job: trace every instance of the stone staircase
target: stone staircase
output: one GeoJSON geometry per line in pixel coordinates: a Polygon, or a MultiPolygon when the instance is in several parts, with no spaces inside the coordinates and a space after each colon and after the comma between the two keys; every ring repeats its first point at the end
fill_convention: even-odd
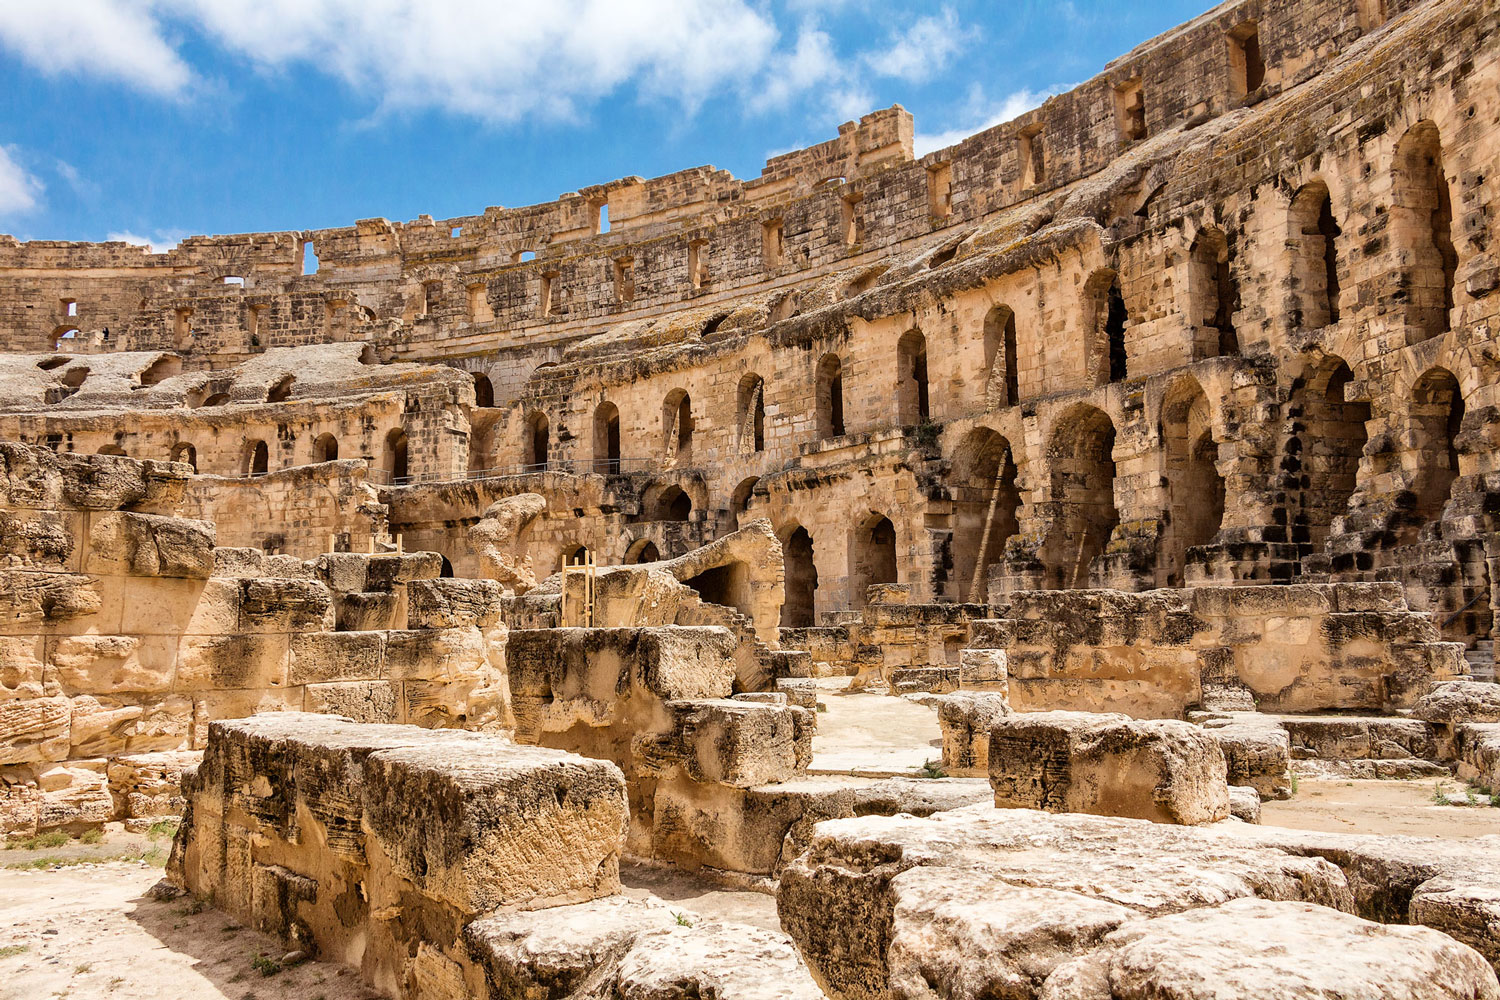
{"type": "Polygon", "coordinates": [[[1465,651],[1465,656],[1468,662],[1472,679],[1492,682],[1496,681],[1496,674],[1494,654],[1494,640],[1489,638],[1477,639],[1473,646],[1465,651]]]}

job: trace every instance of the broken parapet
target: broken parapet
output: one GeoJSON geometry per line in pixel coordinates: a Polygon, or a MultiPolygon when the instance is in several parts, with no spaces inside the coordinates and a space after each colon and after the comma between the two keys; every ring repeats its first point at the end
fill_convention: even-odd
{"type": "Polygon", "coordinates": [[[184,781],[188,805],[169,860],[168,879],[264,932],[287,939],[305,951],[358,968],[367,981],[392,996],[424,995],[411,984],[469,964],[459,937],[472,919],[498,908],[526,909],[587,901],[617,893],[620,847],[627,814],[624,778],[613,764],[544,748],[515,746],[502,738],[463,732],[362,724],[320,714],[277,713],[213,725],[202,763],[184,781]]]}
{"type": "Polygon", "coordinates": [[[729,700],[733,688],[735,636],[720,627],[663,627],[635,629],[552,629],[511,631],[507,659],[517,741],[555,747],[615,762],[625,774],[631,793],[630,851],[639,856],[673,859],[672,829],[657,822],[665,798],[702,800],[707,796],[725,800],[724,809],[740,809],[749,788],[786,781],[805,771],[810,761],[814,714],[784,703],[729,700]]]}
{"type": "Polygon", "coordinates": [[[1136,721],[1120,715],[1061,712],[1007,714],[994,720],[989,736],[989,773],[996,806],[1129,817],[1176,824],[1213,823],[1230,815],[1225,757],[1216,740],[1197,726],[1173,720],[1136,721]]]}

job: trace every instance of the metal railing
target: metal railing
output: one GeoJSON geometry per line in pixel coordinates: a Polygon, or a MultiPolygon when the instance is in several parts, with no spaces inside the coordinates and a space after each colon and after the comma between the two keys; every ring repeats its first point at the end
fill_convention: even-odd
{"type": "Polygon", "coordinates": [[[632,475],[653,472],[655,465],[654,460],[643,458],[623,458],[615,459],[553,460],[540,463],[528,463],[469,470],[461,475],[433,472],[395,477],[389,470],[370,467],[367,480],[377,485],[396,486],[451,483],[487,480],[546,473],[581,475],[632,475]]]}

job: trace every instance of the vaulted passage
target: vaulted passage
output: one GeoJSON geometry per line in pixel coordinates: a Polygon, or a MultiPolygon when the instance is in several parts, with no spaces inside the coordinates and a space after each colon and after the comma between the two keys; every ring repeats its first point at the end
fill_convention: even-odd
{"type": "Polygon", "coordinates": [[[537,472],[546,471],[549,462],[550,440],[550,424],[545,414],[538,411],[533,413],[527,418],[523,444],[523,463],[525,472],[537,472]]]}
{"type": "Polygon", "coordinates": [[[1435,124],[1425,120],[1413,126],[1402,139],[1396,150],[1389,228],[1392,240],[1406,264],[1394,296],[1405,301],[1409,321],[1430,338],[1449,331],[1458,259],[1452,239],[1452,209],[1449,183],[1444,171],[1441,137],[1435,124]]]}
{"type": "Polygon", "coordinates": [[[824,439],[845,435],[843,366],[839,354],[827,353],[819,360],[816,376],[816,408],[819,438],[824,439]]]}
{"type": "Polygon", "coordinates": [[[742,452],[759,453],[765,450],[765,381],[761,376],[749,372],[740,381],[737,394],[740,444],[742,452]]]}
{"type": "Polygon", "coordinates": [[[1324,549],[1335,519],[1347,513],[1349,502],[1355,491],[1371,413],[1369,403],[1353,397],[1352,371],[1341,358],[1331,355],[1295,383],[1287,408],[1287,423],[1280,470],[1287,497],[1289,540],[1303,546],[1305,551],[1317,553],[1324,549]]]}
{"type": "Polygon", "coordinates": [[[1239,306],[1238,286],[1233,276],[1230,242],[1222,231],[1209,227],[1200,231],[1191,248],[1190,255],[1188,319],[1195,332],[1194,357],[1208,357],[1234,355],[1240,353],[1234,324],[1234,314],[1239,306]]]}
{"type": "Polygon", "coordinates": [[[895,527],[889,518],[877,512],[871,512],[855,527],[851,535],[849,557],[849,605],[855,609],[865,607],[868,587],[878,584],[899,582],[895,527]]]}
{"type": "Polygon", "coordinates": [[[1316,329],[1339,322],[1341,289],[1338,266],[1338,239],[1342,231],[1334,216],[1328,186],[1321,180],[1313,180],[1298,191],[1290,206],[1290,241],[1293,247],[1293,289],[1295,298],[1287,312],[1289,329],[1316,329]]]}
{"type": "Polygon", "coordinates": [[[593,426],[593,472],[600,474],[617,474],[620,470],[621,449],[620,426],[620,418],[618,408],[614,403],[606,401],[600,404],[595,410],[593,426]]]}
{"type": "Polygon", "coordinates": [[[1115,430],[1109,416],[1096,408],[1080,404],[1060,419],[1047,450],[1054,515],[1042,550],[1048,585],[1052,589],[1089,588],[1092,563],[1104,550],[1119,519],[1113,496],[1115,465],[1113,458],[1115,430]]]}
{"type": "Polygon", "coordinates": [[[1421,528],[1440,520],[1451,493],[1453,483],[1459,474],[1459,454],[1455,444],[1465,413],[1465,404],[1456,378],[1447,369],[1435,368],[1423,375],[1414,386],[1409,413],[1409,431],[1411,446],[1408,481],[1415,498],[1413,512],[1418,524],[1412,525],[1403,541],[1414,543],[1421,528]]]}
{"type": "Polygon", "coordinates": [[[1225,485],[1216,468],[1217,446],[1213,439],[1208,401],[1200,385],[1192,378],[1185,378],[1174,386],[1163,403],[1160,431],[1168,490],[1168,508],[1159,553],[1158,581],[1161,586],[1180,587],[1186,583],[1187,550],[1192,547],[1210,543],[1221,527],[1224,511],[1225,485]]]}
{"type": "Polygon", "coordinates": [[[897,397],[900,423],[906,425],[918,424],[927,421],[930,416],[928,374],[928,360],[926,339],[919,330],[910,330],[899,339],[897,346],[897,397]]]}
{"type": "Polygon", "coordinates": [[[685,389],[678,388],[669,393],[663,402],[662,417],[664,448],[667,457],[682,465],[692,461],[694,426],[691,398],[685,389]]]}
{"type": "Polygon", "coordinates": [[[993,430],[982,428],[970,432],[960,443],[953,457],[951,487],[954,504],[953,534],[951,542],[952,572],[945,590],[945,595],[957,601],[980,602],[986,601],[988,570],[1003,559],[1006,540],[1016,533],[1020,494],[1016,484],[1017,471],[1009,441],[993,430]]]}
{"type": "Polygon", "coordinates": [[[1015,313],[1007,305],[996,305],[986,315],[983,330],[983,343],[985,359],[985,401],[988,408],[1019,404],[1019,386],[1015,313]]]}
{"type": "Polygon", "coordinates": [[[799,525],[783,539],[785,586],[785,602],[782,607],[780,621],[781,627],[810,627],[816,624],[815,602],[818,585],[818,577],[815,565],[813,540],[806,528],[799,525]]]}

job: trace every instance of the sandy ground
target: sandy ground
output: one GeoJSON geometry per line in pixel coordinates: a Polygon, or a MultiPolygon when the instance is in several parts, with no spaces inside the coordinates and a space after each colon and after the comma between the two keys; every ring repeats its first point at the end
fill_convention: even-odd
{"type": "MultiPolygon", "coordinates": [[[[1461,839],[1500,833],[1500,808],[1433,805],[1434,780],[1406,781],[1336,780],[1300,780],[1297,794],[1287,801],[1269,801],[1262,804],[1261,825],[1349,833],[1422,836],[1461,839]]],[[[1449,790],[1462,790],[1463,783],[1451,779],[1444,783],[1449,790]]]]}
{"type": "Polygon", "coordinates": [[[872,776],[908,775],[921,768],[925,762],[941,760],[941,735],[935,710],[888,694],[845,693],[840,688],[848,678],[832,678],[819,683],[819,700],[828,709],[818,715],[818,729],[813,742],[814,755],[810,770],[814,773],[844,773],[872,776]]]}

